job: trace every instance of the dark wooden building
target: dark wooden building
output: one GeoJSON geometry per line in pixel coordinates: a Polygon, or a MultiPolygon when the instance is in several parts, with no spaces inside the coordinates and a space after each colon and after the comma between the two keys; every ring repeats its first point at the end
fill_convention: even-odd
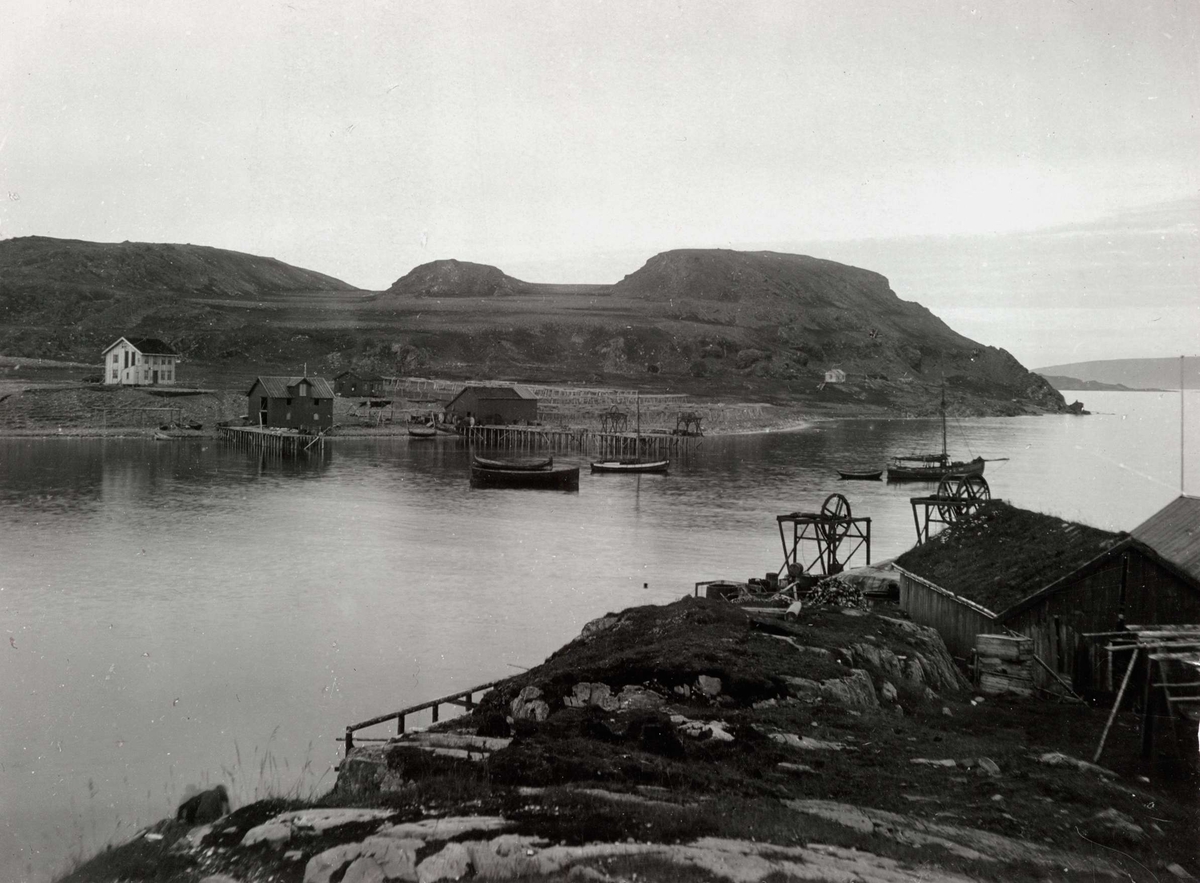
{"type": "Polygon", "coordinates": [[[328,381],[318,377],[258,376],[248,392],[248,416],[252,424],[266,427],[295,429],[306,432],[314,432],[331,429],[333,425],[333,390],[328,381]]]}
{"type": "Polygon", "coordinates": [[[487,425],[500,425],[522,423],[536,423],[538,416],[538,400],[527,388],[520,386],[467,386],[446,405],[444,410],[453,419],[474,416],[476,424],[487,425]]]}
{"type": "MultiPolygon", "coordinates": [[[[936,627],[954,656],[968,659],[979,633],[1026,635],[1032,639],[1035,654],[1079,691],[1105,692],[1111,683],[1110,656],[1103,648],[1108,639],[1089,637],[1119,630],[1126,624],[1192,624],[1200,621],[1200,500],[1182,496],[1129,534],[1115,534],[995,502],[897,559],[902,606],[916,622],[936,627]]],[[[1050,678],[1039,666],[1034,674],[1044,683],[1050,678]]]]}
{"type": "Polygon", "coordinates": [[[334,379],[333,385],[334,391],[338,396],[349,397],[377,397],[385,394],[387,381],[382,376],[370,373],[347,370],[337,375],[334,379]]]}

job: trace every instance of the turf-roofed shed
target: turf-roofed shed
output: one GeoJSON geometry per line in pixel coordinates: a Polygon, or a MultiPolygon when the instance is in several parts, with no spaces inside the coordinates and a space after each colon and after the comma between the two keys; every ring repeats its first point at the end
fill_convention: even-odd
{"type": "MultiPolygon", "coordinates": [[[[954,657],[969,658],[978,634],[1021,634],[1033,639],[1034,653],[1079,692],[1101,693],[1113,689],[1109,656],[1103,648],[1125,624],[1167,625],[1200,623],[1200,533],[1197,529],[1200,501],[1184,497],[1162,510],[1130,534],[1117,534],[996,501],[896,559],[901,576],[901,605],[916,622],[937,628],[954,657]]],[[[1038,666],[1034,677],[1045,685],[1051,676],[1038,666]]]]}

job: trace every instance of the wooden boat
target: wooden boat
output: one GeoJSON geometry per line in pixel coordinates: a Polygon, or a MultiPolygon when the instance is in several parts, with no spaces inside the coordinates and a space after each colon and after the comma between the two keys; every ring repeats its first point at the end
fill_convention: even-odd
{"type": "Polygon", "coordinates": [[[894,456],[887,469],[887,478],[888,482],[905,481],[937,481],[948,475],[960,476],[983,475],[986,461],[981,456],[969,461],[952,461],[947,453],[946,426],[945,390],[943,385],[939,410],[942,424],[942,449],[940,453],[917,453],[906,455],[894,456]]]}
{"type": "MultiPolygon", "coordinates": [[[[669,459],[649,460],[636,457],[629,459],[600,461],[591,463],[591,469],[592,473],[637,474],[649,473],[662,474],[668,473],[669,468],[669,459]]],[[[637,419],[634,451],[639,454],[641,450],[640,441],[641,437],[640,424],[640,392],[635,391],[637,407],[637,419]]]]}
{"type": "Polygon", "coordinates": [[[493,469],[519,471],[537,471],[549,469],[553,466],[553,457],[497,458],[487,458],[474,454],[472,461],[473,465],[488,469],[493,469]]]}
{"type": "Polygon", "coordinates": [[[486,467],[473,462],[471,466],[470,485],[474,488],[520,488],[577,491],[579,486],[579,466],[552,465],[542,469],[502,469],[486,467]]]}
{"type": "Polygon", "coordinates": [[[948,475],[958,476],[983,475],[986,461],[981,456],[969,461],[951,461],[946,455],[911,455],[894,457],[886,472],[888,482],[903,481],[937,481],[948,475]]]}
{"type": "Polygon", "coordinates": [[[444,423],[435,423],[434,426],[435,431],[444,434],[457,435],[461,434],[458,429],[452,424],[442,422],[444,423]]]}
{"type": "Polygon", "coordinates": [[[660,474],[667,473],[669,469],[669,460],[664,459],[655,461],[637,460],[615,460],[594,462],[590,464],[592,473],[655,473],[660,474]]]}
{"type": "Polygon", "coordinates": [[[436,436],[437,432],[435,428],[431,426],[422,424],[408,425],[408,435],[415,438],[431,438],[436,436]]]}
{"type": "Polygon", "coordinates": [[[880,480],[884,470],[870,471],[865,471],[843,470],[839,469],[838,472],[841,479],[846,480],[876,481],[880,480]]]}

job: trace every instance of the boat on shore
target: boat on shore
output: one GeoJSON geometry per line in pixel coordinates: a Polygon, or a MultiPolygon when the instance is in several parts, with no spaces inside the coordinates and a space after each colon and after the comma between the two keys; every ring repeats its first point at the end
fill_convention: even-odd
{"type": "Polygon", "coordinates": [[[838,469],[838,474],[842,480],[877,481],[882,479],[883,470],[867,471],[846,470],[838,469]]]}
{"type": "Polygon", "coordinates": [[[579,466],[551,465],[541,469],[527,469],[495,468],[481,465],[477,462],[471,463],[470,484],[472,488],[520,488],[577,491],[579,486],[579,466]]]}
{"type": "Polygon", "coordinates": [[[407,430],[410,437],[419,438],[431,438],[436,436],[437,432],[433,426],[422,424],[409,425],[407,430]]]}
{"type": "Polygon", "coordinates": [[[523,471],[539,471],[551,468],[553,464],[553,457],[495,458],[488,458],[473,454],[472,464],[487,469],[523,471]]]}
{"type": "Polygon", "coordinates": [[[590,464],[592,473],[645,473],[664,474],[669,471],[669,459],[656,460],[658,461],[636,460],[614,460],[594,462],[590,464]]]}
{"type": "Polygon", "coordinates": [[[945,390],[943,384],[939,409],[942,427],[942,449],[940,453],[916,453],[905,455],[893,456],[887,470],[887,482],[908,481],[938,481],[947,476],[970,476],[983,474],[986,462],[984,458],[977,457],[969,461],[952,461],[947,452],[945,390]]]}

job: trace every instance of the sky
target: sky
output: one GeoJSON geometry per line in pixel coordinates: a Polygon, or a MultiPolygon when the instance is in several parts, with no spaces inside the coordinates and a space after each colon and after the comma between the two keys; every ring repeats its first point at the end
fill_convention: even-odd
{"type": "Polygon", "coordinates": [[[1192,0],[1013,0],[967,3],[938,0],[743,2],[288,2],[7,0],[0,8],[0,238],[37,235],[105,241],[189,242],[266,255],[378,290],[425,261],[452,257],[492,264],[529,281],[614,282],[670,247],[794,250],[868,267],[888,276],[901,298],[922,302],[967,336],[1008,349],[1030,367],[1070,360],[1200,353],[1200,5],[1192,0]]]}

